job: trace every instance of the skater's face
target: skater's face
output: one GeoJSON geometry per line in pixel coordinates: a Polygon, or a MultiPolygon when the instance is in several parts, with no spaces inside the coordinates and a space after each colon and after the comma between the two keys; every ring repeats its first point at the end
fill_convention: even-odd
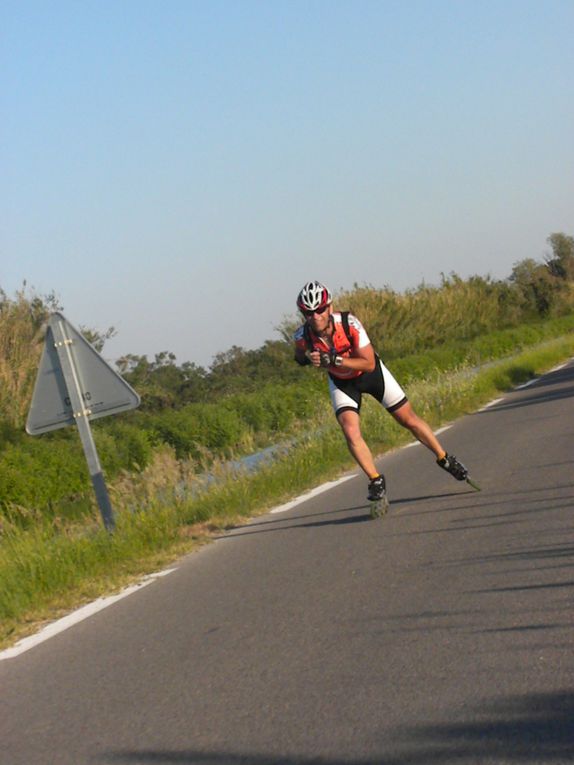
{"type": "Polygon", "coordinates": [[[332,308],[330,304],[322,309],[315,311],[305,311],[304,315],[307,322],[315,333],[323,332],[329,325],[332,308]]]}

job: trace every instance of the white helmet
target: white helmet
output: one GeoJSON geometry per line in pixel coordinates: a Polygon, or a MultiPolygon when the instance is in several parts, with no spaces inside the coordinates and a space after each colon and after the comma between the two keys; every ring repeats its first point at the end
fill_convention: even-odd
{"type": "Polygon", "coordinates": [[[310,281],[304,285],[299,294],[297,300],[297,306],[302,311],[315,311],[319,309],[324,308],[332,302],[332,297],[331,293],[327,287],[317,281],[310,281]]]}

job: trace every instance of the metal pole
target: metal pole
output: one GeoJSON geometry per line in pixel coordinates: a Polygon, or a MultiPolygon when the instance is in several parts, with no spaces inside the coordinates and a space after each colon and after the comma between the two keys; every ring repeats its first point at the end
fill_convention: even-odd
{"type": "Polygon", "coordinates": [[[90,409],[85,406],[80,379],[74,360],[72,348],[73,340],[68,337],[64,323],[56,317],[52,317],[50,321],[57,353],[59,358],[75,420],[77,426],[97,501],[106,530],[111,533],[115,528],[115,523],[113,511],[89,422],[90,409]]]}

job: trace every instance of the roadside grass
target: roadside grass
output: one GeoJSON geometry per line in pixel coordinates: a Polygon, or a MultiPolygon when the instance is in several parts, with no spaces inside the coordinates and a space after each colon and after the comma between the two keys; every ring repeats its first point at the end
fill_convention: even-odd
{"type": "MultiPolygon", "coordinates": [[[[35,631],[43,624],[85,602],[126,585],[170,563],[228,529],[354,467],[331,411],[327,400],[314,422],[314,433],[302,436],[279,457],[251,472],[220,463],[211,466],[211,480],[200,482],[191,465],[176,458],[174,450],[167,448],[158,452],[148,467],[140,473],[124,474],[110,485],[117,516],[117,531],[111,536],[103,531],[95,509],[87,522],[65,523],[53,519],[41,519],[27,530],[3,520],[0,554],[0,642],[1,648],[35,631]]],[[[436,373],[425,380],[410,383],[407,392],[416,410],[435,428],[481,406],[501,391],[508,390],[574,355],[574,334],[542,343],[519,355],[478,368],[462,367],[450,373],[436,373]]],[[[364,434],[375,452],[388,451],[413,438],[374,402],[365,401],[364,434]]]]}

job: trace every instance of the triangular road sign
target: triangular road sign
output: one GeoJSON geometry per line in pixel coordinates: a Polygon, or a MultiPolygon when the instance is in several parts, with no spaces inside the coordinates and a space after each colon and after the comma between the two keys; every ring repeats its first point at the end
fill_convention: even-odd
{"type": "Polygon", "coordinates": [[[74,424],[79,415],[91,420],[135,408],[140,404],[140,397],[73,326],[57,311],[49,319],[44,346],[25,430],[32,436],[74,424]],[[72,404],[73,398],[69,391],[63,370],[61,355],[65,353],[71,364],[66,366],[73,370],[83,404],[82,412],[75,412],[72,404]]]}

